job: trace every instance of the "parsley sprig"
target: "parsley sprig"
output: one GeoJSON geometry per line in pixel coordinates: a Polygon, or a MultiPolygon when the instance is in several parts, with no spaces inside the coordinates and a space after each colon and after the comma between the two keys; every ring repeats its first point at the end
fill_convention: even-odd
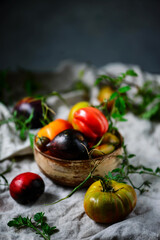
{"type": "Polygon", "coordinates": [[[0,185],[3,185],[8,187],[9,185],[8,181],[5,175],[5,174],[9,173],[12,169],[12,166],[15,160],[13,159],[11,164],[8,165],[4,171],[0,173],[0,181],[0,185]],[[1,181],[2,179],[3,181],[2,183],[1,181]]]}
{"type": "MultiPolygon", "coordinates": [[[[126,77],[128,76],[137,77],[138,75],[134,70],[130,69],[128,69],[125,73],[121,73],[119,76],[113,77],[106,75],[102,75],[100,76],[96,79],[95,84],[96,85],[100,84],[103,81],[107,82],[106,81],[112,84],[112,86],[120,87],[122,83],[123,82],[125,81],[127,83],[125,80],[126,77]]],[[[135,84],[134,86],[136,86],[135,84]]]]}
{"type": "Polygon", "coordinates": [[[134,70],[130,69],[125,72],[126,73],[121,73],[119,76],[113,77],[105,75],[102,75],[97,78],[95,82],[95,85],[99,85],[101,82],[106,84],[107,85],[111,85],[115,90],[115,91],[111,96],[109,100],[115,100],[115,104],[113,109],[112,112],[112,117],[119,121],[125,121],[124,115],[125,115],[126,110],[131,112],[140,117],[150,120],[155,121],[159,121],[160,117],[160,86],[150,81],[146,81],[142,86],[140,86],[134,82],[128,82],[126,79],[127,76],[133,77],[137,77],[138,75],[134,70]],[[130,98],[128,94],[125,94],[132,88],[136,89],[136,93],[134,94],[133,98],[130,98]],[[141,99],[138,103],[137,99],[141,99]]]}
{"type": "Polygon", "coordinates": [[[133,154],[129,154],[127,150],[127,146],[123,143],[123,154],[121,155],[117,155],[119,156],[117,157],[122,159],[122,163],[120,168],[117,168],[108,173],[105,177],[106,180],[114,180],[118,182],[125,182],[126,184],[127,180],[132,186],[132,187],[140,192],[140,194],[145,193],[143,192],[148,191],[149,186],[150,188],[151,182],[147,180],[146,180],[139,185],[141,186],[135,186],[134,182],[131,180],[130,175],[133,174],[147,175],[146,174],[153,176],[160,177],[160,168],[158,167],[154,170],[151,168],[147,167],[143,165],[133,166],[135,165],[130,164],[130,159],[136,156],[133,154]]]}
{"type": "Polygon", "coordinates": [[[33,110],[32,112],[28,118],[27,119],[23,116],[18,116],[17,111],[14,111],[12,115],[12,116],[7,119],[4,119],[0,120],[0,126],[4,124],[9,124],[11,122],[15,123],[15,128],[16,130],[19,134],[19,136],[21,140],[25,140],[28,135],[29,131],[31,127],[30,123],[31,123],[33,116],[33,110]]]}
{"type": "MultiPolygon", "coordinates": [[[[115,91],[111,96],[109,100],[105,100],[97,107],[103,111],[105,115],[109,122],[109,131],[119,130],[115,127],[117,121],[126,121],[125,114],[130,111],[139,116],[151,120],[152,117],[160,119],[160,94],[157,94],[157,91],[153,91],[151,86],[151,82],[147,82],[141,87],[133,82],[127,82],[125,78],[128,76],[136,77],[139,75],[132,70],[128,70],[124,73],[123,73],[116,77],[112,77],[103,75],[96,79],[95,85],[99,84],[103,81],[114,87],[115,91]],[[128,90],[129,92],[133,86],[137,91],[133,100],[128,95],[128,90]],[[114,100],[114,104],[110,113],[107,109],[107,102],[113,100],[114,100]],[[135,100],[137,96],[141,98],[141,101],[138,105],[135,100]]],[[[134,166],[130,164],[130,159],[134,157],[134,154],[128,154],[127,147],[123,142],[122,148],[123,146],[123,154],[118,156],[118,157],[122,159],[122,163],[120,167],[115,169],[107,174],[105,177],[105,181],[113,179],[119,182],[124,182],[128,181],[131,185],[141,193],[147,191],[151,184],[148,180],[144,181],[141,185],[137,187],[131,179],[131,174],[146,174],[154,176],[160,177],[160,168],[158,167],[154,170],[143,165],[134,166]]]]}
{"type": "Polygon", "coordinates": [[[10,227],[15,227],[19,229],[25,227],[27,227],[33,229],[35,232],[46,240],[50,240],[50,236],[57,232],[59,230],[55,227],[57,226],[50,227],[46,222],[45,213],[41,212],[39,212],[34,215],[34,223],[32,219],[33,218],[19,216],[15,218],[12,219],[14,220],[9,221],[7,225],[10,227]]]}

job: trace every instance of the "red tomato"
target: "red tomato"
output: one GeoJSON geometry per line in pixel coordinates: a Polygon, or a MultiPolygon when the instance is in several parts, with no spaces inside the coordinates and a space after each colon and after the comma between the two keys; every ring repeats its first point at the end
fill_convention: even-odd
{"type": "Polygon", "coordinates": [[[81,101],[81,102],[76,103],[71,109],[69,113],[68,120],[72,125],[72,122],[74,114],[78,109],[90,106],[89,102],[85,101],[81,101]]]}
{"type": "Polygon", "coordinates": [[[104,115],[99,109],[92,107],[87,107],[79,109],[75,112],[73,118],[72,122],[73,128],[78,130],[82,132],[88,139],[94,142],[95,141],[99,138],[100,138],[105,134],[108,129],[108,121],[104,115]]]}
{"type": "Polygon", "coordinates": [[[11,197],[16,201],[21,204],[26,204],[35,202],[40,196],[44,191],[45,186],[44,183],[43,179],[37,174],[30,172],[27,172],[20,174],[15,177],[10,184],[10,186],[9,188],[11,197]]]}
{"type": "Polygon", "coordinates": [[[103,191],[103,189],[102,185],[100,181],[97,181],[92,184],[87,191],[85,195],[84,202],[84,208],[87,215],[92,219],[97,222],[102,223],[113,223],[119,221],[123,219],[129,214],[130,214],[136,205],[137,197],[134,188],[129,185],[123,183],[119,183],[115,181],[111,180],[110,185],[110,189],[107,190],[109,191],[103,191]]]}

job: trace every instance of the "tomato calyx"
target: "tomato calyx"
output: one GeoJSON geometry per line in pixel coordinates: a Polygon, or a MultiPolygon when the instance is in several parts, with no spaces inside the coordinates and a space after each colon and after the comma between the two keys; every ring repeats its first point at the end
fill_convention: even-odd
{"type": "Polygon", "coordinates": [[[105,180],[104,178],[100,178],[100,182],[102,187],[102,192],[114,192],[114,188],[112,187],[111,182],[110,180],[105,180]]]}
{"type": "Polygon", "coordinates": [[[47,137],[43,136],[42,137],[36,136],[36,144],[39,150],[43,152],[47,150],[46,144],[47,145],[50,141],[51,140],[47,137]]]}
{"type": "Polygon", "coordinates": [[[98,176],[94,177],[96,176],[92,177],[97,179],[95,180],[99,180],[101,184],[102,188],[102,190],[100,191],[105,192],[113,192],[114,193],[120,190],[121,189],[123,188],[121,188],[116,190],[114,188],[112,185],[112,180],[110,179],[106,179],[102,177],[98,176]]]}

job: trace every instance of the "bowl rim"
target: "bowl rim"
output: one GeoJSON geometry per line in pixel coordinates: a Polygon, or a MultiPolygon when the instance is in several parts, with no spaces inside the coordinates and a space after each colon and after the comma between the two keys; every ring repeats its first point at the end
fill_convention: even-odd
{"type": "Polygon", "coordinates": [[[63,159],[54,157],[43,152],[37,147],[36,142],[36,137],[35,135],[34,141],[34,145],[33,149],[37,151],[38,151],[38,153],[47,158],[51,160],[52,161],[62,162],[69,163],[78,163],[76,164],[83,162],[90,162],[95,161],[95,163],[98,159],[99,161],[103,160],[103,158],[107,156],[109,158],[113,156],[111,155],[116,155],[116,154],[122,147],[122,142],[123,138],[121,134],[118,131],[118,133],[120,137],[120,141],[121,143],[118,148],[109,154],[105,154],[96,158],[82,159],[75,160],[63,159]]]}

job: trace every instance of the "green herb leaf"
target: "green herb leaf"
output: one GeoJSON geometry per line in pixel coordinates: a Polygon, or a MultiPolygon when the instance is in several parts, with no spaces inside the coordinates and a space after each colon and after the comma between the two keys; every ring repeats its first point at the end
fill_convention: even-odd
{"type": "Polygon", "coordinates": [[[99,82],[102,82],[104,80],[109,80],[110,82],[114,82],[115,80],[115,79],[109,76],[105,75],[101,75],[101,76],[97,78],[94,84],[95,86],[99,84],[101,83],[99,82]]]}
{"type": "Polygon", "coordinates": [[[39,212],[35,214],[34,217],[34,221],[38,223],[42,223],[44,219],[44,213],[40,212],[39,212]]]}
{"type": "Polygon", "coordinates": [[[32,222],[32,219],[28,217],[26,218],[27,217],[18,216],[17,218],[13,218],[13,220],[9,221],[7,225],[10,227],[14,227],[19,228],[24,227],[28,227],[32,229],[38,234],[46,240],[50,240],[50,236],[56,232],[57,230],[56,226],[50,227],[45,221],[44,213],[40,212],[34,215],[34,221],[36,222],[32,222]]]}
{"type": "Polygon", "coordinates": [[[135,154],[130,154],[129,153],[128,158],[132,158],[136,156],[135,154]]]}
{"type": "Polygon", "coordinates": [[[160,168],[158,166],[155,171],[155,173],[160,173],[160,168]]]}
{"type": "Polygon", "coordinates": [[[34,145],[34,142],[35,134],[29,133],[29,137],[30,143],[31,148],[33,149],[34,145]]]}
{"type": "Polygon", "coordinates": [[[158,112],[160,108],[159,104],[156,105],[149,110],[142,114],[142,118],[146,119],[150,119],[152,116],[158,112]]]}
{"type": "Polygon", "coordinates": [[[130,69],[126,71],[126,75],[136,77],[139,75],[132,69],[130,69]]]}
{"type": "Polygon", "coordinates": [[[121,96],[117,98],[115,102],[115,105],[121,115],[124,115],[125,113],[125,111],[126,107],[125,102],[123,98],[123,96],[122,98],[121,96]]]}
{"type": "Polygon", "coordinates": [[[111,96],[109,100],[110,100],[110,101],[114,99],[118,96],[118,92],[114,92],[111,96]]]}
{"type": "Polygon", "coordinates": [[[4,181],[4,185],[2,182],[1,184],[1,178],[0,181],[0,185],[10,186],[9,185],[7,178],[6,179],[5,174],[9,173],[12,169],[12,166],[14,162],[14,159],[13,159],[11,164],[8,165],[6,169],[2,172],[0,174],[0,179],[1,177],[4,181]]]}
{"type": "Polygon", "coordinates": [[[131,87],[129,86],[125,86],[118,89],[119,94],[120,93],[125,93],[130,90],[131,90],[131,87]]]}

